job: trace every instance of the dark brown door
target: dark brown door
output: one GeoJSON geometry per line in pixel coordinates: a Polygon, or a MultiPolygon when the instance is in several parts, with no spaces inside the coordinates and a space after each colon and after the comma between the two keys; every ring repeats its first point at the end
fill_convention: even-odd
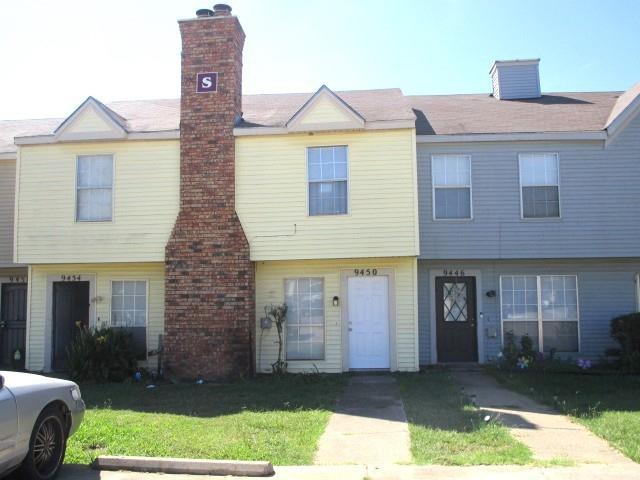
{"type": "Polygon", "coordinates": [[[478,361],[477,344],[476,301],[476,292],[475,277],[436,277],[435,283],[436,293],[437,348],[439,362],[474,362],[478,361]]]}
{"type": "Polygon", "coordinates": [[[0,304],[1,304],[0,321],[0,365],[6,368],[23,368],[25,355],[26,309],[26,299],[27,285],[24,283],[11,283],[2,285],[0,304]],[[20,360],[15,360],[16,349],[20,351],[20,360]]]}
{"type": "Polygon", "coordinates": [[[68,348],[79,330],[79,326],[88,327],[90,301],[89,296],[89,282],[54,282],[53,287],[53,358],[52,367],[54,371],[66,370],[68,348]]]}

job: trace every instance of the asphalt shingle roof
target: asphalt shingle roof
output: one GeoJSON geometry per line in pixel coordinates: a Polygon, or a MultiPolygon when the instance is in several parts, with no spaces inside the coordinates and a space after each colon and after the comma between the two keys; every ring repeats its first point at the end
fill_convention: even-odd
{"type": "MultiPolygon", "coordinates": [[[[417,135],[458,135],[467,134],[601,131],[640,94],[640,82],[625,92],[546,93],[539,99],[515,100],[498,100],[487,94],[404,96],[400,89],[365,90],[334,92],[369,122],[375,121],[416,119],[417,135]]],[[[180,120],[180,99],[163,99],[159,100],[122,101],[104,104],[126,121],[126,129],[130,132],[142,132],[178,130],[180,120]]],[[[265,126],[282,127],[314,93],[289,93],[281,94],[243,95],[243,120],[239,127],[265,126]]],[[[0,120],[0,153],[15,152],[16,148],[13,142],[13,137],[51,134],[65,119],[36,119],[32,120],[0,120]]]]}

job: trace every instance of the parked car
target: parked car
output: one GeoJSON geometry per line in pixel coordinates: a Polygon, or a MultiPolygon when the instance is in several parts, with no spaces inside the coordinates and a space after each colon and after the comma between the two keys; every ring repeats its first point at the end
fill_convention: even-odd
{"type": "Polygon", "coordinates": [[[67,439],[76,431],[83,419],[85,408],[78,385],[70,381],[25,373],[0,371],[0,478],[16,469],[20,469],[24,478],[31,480],[51,480],[57,475],[64,459],[67,439]]]}

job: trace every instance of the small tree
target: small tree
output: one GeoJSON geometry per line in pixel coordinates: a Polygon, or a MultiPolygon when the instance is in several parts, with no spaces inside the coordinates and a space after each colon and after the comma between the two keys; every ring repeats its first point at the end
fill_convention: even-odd
{"type": "Polygon", "coordinates": [[[278,356],[277,361],[272,364],[273,373],[280,375],[286,373],[287,367],[287,363],[282,359],[283,347],[284,343],[283,334],[284,324],[286,320],[287,310],[287,304],[276,305],[272,304],[265,307],[265,313],[268,318],[271,318],[276,327],[278,336],[278,356]]]}

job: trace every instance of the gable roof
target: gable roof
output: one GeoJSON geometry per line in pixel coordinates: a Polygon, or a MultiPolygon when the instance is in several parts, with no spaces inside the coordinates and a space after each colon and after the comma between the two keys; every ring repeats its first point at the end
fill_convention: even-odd
{"type": "Polygon", "coordinates": [[[338,107],[360,123],[364,123],[365,119],[352,107],[339,96],[325,85],[322,85],[292,116],[285,124],[289,126],[296,122],[307,110],[313,106],[314,102],[318,101],[323,96],[330,98],[335,104],[338,107]]]}
{"type": "MultiPolygon", "coordinates": [[[[260,94],[243,96],[243,120],[236,126],[240,128],[257,127],[284,127],[294,115],[316,95],[322,88],[317,93],[260,94]]],[[[341,91],[331,92],[367,122],[389,121],[396,120],[413,120],[414,116],[409,104],[400,89],[382,89],[378,90],[363,90],[341,91]]]]}
{"type": "Polygon", "coordinates": [[[540,98],[521,100],[499,100],[487,94],[412,96],[407,97],[417,117],[416,128],[417,135],[454,135],[508,133],[581,132],[602,131],[609,115],[622,92],[584,92],[580,93],[545,93],[540,98]]]}

